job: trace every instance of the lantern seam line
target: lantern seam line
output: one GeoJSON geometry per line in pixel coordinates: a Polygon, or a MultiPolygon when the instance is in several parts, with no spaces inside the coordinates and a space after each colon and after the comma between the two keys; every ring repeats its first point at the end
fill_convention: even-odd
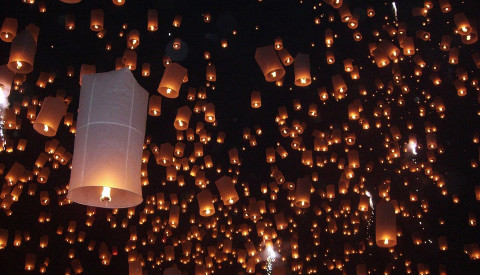
{"type": "MultiPolygon", "coordinates": [[[[133,106],[135,94],[135,82],[133,85],[133,91],[131,99],[130,116],[128,136],[127,143],[127,149],[125,161],[125,168],[126,174],[128,174],[127,164],[128,160],[129,152],[129,146],[130,142],[131,132],[132,126],[131,128],[133,110],[133,106]]],[[[127,180],[128,179],[127,175],[126,175],[124,179],[124,186],[126,186],[127,180]]]]}

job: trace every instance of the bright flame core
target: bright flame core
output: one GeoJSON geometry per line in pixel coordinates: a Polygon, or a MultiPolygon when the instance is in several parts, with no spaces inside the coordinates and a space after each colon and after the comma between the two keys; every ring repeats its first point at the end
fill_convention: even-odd
{"type": "Polygon", "coordinates": [[[111,188],[109,187],[103,187],[103,188],[100,200],[103,202],[110,202],[111,200],[111,194],[110,196],[111,188]]]}

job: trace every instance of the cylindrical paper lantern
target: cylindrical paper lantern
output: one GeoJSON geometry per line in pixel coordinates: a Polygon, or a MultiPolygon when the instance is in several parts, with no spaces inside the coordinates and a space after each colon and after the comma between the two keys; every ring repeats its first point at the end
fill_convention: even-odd
{"type": "Polygon", "coordinates": [[[310,183],[308,178],[298,178],[297,181],[295,193],[295,206],[299,207],[300,208],[308,208],[310,205],[310,183]]]}
{"type": "Polygon", "coordinates": [[[104,20],[104,13],[102,9],[92,9],[91,12],[90,28],[92,31],[99,32],[103,30],[104,20]]]}
{"type": "Polygon", "coordinates": [[[301,87],[310,85],[311,81],[310,68],[310,58],[308,54],[300,53],[299,52],[295,58],[294,66],[295,82],[294,82],[296,86],[301,86],[301,87]]]}
{"type": "Polygon", "coordinates": [[[171,63],[165,67],[165,71],[162,78],[157,91],[162,95],[168,98],[174,98],[178,97],[181,86],[184,78],[187,73],[187,69],[176,63],[171,63]]]}
{"type": "Polygon", "coordinates": [[[147,12],[147,20],[148,22],[147,27],[148,31],[154,31],[158,30],[158,14],[157,10],[153,9],[149,9],[147,12]]]}
{"type": "Polygon", "coordinates": [[[18,22],[16,18],[12,18],[6,17],[8,18],[5,18],[0,31],[0,38],[5,42],[12,42],[12,41],[16,35],[18,26],[18,22]]]}
{"type": "Polygon", "coordinates": [[[30,31],[24,30],[14,38],[11,45],[10,54],[8,65],[9,69],[16,73],[27,74],[33,71],[33,67],[37,45],[34,37],[30,31]]]}
{"type": "Polygon", "coordinates": [[[41,109],[32,127],[39,133],[46,136],[50,137],[55,136],[59,125],[63,117],[66,113],[67,107],[62,99],[55,97],[49,96],[44,99],[41,109]]]}
{"type": "Polygon", "coordinates": [[[192,112],[188,106],[184,106],[177,109],[177,113],[174,124],[175,129],[180,130],[185,130],[188,128],[190,117],[192,113],[192,112]]]}
{"type": "Polygon", "coordinates": [[[264,47],[260,47],[256,49],[255,55],[255,59],[257,63],[261,69],[267,82],[273,82],[279,80],[283,78],[285,74],[285,70],[282,65],[273,46],[266,46],[264,47]]]}
{"type": "Polygon", "coordinates": [[[201,192],[197,194],[197,199],[199,207],[199,212],[201,216],[206,217],[213,215],[215,211],[214,205],[212,199],[212,195],[210,191],[206,190],[202,190],[201,192]]]}
{"type": "Polygon", "coordinates": [[[225,205],[231,205],[237,202],[239,199],[238,195],[231,178],[227,176],[222,176],[221,178],[216,181],[215,180],[215,184],[218,190],[219,190],[220,196],[222,200],[225,205]]]}
{"type": "Polygon", "coordinates": [[[395,210],[393,204],[389,201],[382,201],[377,203],[375,211],[376,213],[376,240],[377,246],[389,248],[395,246],[397,242],[397,232],[396,223],[395,210]]]}
{"type": "Polygon", "coordinates": [[[149,100],[149,104],[148,113],[150,116],[160,116],[161,114],[161,96],[156,95],[152,95],[149,100]]]}
{"type": "Polygon", "coordinates": [[[141,177],[140,173],[142,160],[142,154],[146,124],[148,97],[148,92],[141,87],[127,68],[122,70],[84,76],[84,84],[81,89],[74,150],[70,183],[67,198],[78,203],[92,206],[110,208],[122,208],[135,206],[142,202],[141,177]]]}

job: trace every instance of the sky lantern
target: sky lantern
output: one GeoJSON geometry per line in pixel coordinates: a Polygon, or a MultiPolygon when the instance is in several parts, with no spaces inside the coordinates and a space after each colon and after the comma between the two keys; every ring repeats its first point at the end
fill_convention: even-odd
{"type": "Polygon", "coordinates": [[[61,120],[66,113],[67,107],[62,99],[55,97],[49,96],[44,99],[41,109],[37,117],[33,126],[36,131],[41,134],[50,137],[55,136],[56,133],[61,120]]]}
{"type": "Polygon", "coordinates": [[[0,39],[1,39],[5,42],[12,42],[16,35],[18,26],[18,22],[16,18],[10,18],[8,17],[4,19],[2,26],[0,30],[0,39]]]}
{"type": "Polygon", "coordinates": [[[207,190],[202,190],[197,195],[197,199],[199,207],[199,211],[201,216],[206,217],[213,215],[215,213],[215,209],[212,200],[212,194],[207,190]]]}
{"type": "Polygon", "coordinates": [[[396,223],[395,210],[391,202],[383,201],[383,200],[376,204],[375,212],[376,220],[375,224],[376,236],[376,242],[377,246],[387,248],[396,246],[397,242],[397,232],[396,223]]]}
{"type": "Polygon", "coordinates": [[[140,180],[140,170],[147,110],[148,94],[136,81],[128,69],[105,73],[86,75],[82,86],[79,112],[77,122],[77,130],[68,198],[75,202],[92,206],[110,208],[121,208],[134,206],[142,202],[142,194],[140,180]]]}
{"type": "Polygon", "coordinates": [[[262,71],[267,82],[272,82],[276,81],[280,79],[285,75],[285,71],[282,64],[279,59],[273,46],[267,46],[263,47],[256,48],[255,55],[255,59],[257,63],[262,71]]]}
{"type": "Polygon", "coordinates": [[[25,30],[16,35],[11,44],[10,55],[8,65],[9,69],[16,73],[27,74],[33,71],[33,67],[37,44],[33,35],[29,31],[25,30]]]}
{"type": "Polygon", "coordinates": [[[192,113],[192,112],[188,106],[184,106],[177,109],[177,113],[174,124],[176,130],[185,130],[188,128],[189,124],[190,117],[192,113]]]}
{"type": "Polygon", "coordinates": [[[90,29],[95,32],[99,32],[103,30],[104,26],[104,13],[102,9],[92,9],[91,12],[90,29]]]}
{"type": "Polygon", "coordinates": [[[177,63],[172,63],[165,67],[164,73],[157,90],[160,94],[168,98],[177,98],[179,94],[181,85],[182,85],[184,76],[187,74],[187,69],[183,67],[177,63]]]}
{"type": "Polygon", "coordinates": [[[296,86],[300,86],[302,87],[310,85],[311,81],[310,70],[310,58],[308,54],[298,53],[296,57],[295,58],[294,66],[295,80],[295,84],[296,86]]]}
{"type": "Polygon", "coordinates": [[[157,10],[153,9],[149,9],[147,12],[147,30],[150,31],[157,31],[158,29],[158,14],[157,10]]]}
{"type": "Polygon", "coordinates": [[[459,34],[464,35],[469,35],[472,30],[472,28],[468,19],[464,13],[458,13],[454,15],[454,21],[457,29],[456,29],[459,34]]]}

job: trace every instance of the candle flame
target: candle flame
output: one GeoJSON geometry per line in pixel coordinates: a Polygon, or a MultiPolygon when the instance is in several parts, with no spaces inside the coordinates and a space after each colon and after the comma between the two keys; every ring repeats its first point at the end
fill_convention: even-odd
{"type": "Polygon", "coordinates": [[[48,132],[49,128],[45,123],[44,127],[44,131],[47,132],[48,132]]]}
{"type": "Polygon", "coordinates": [[[21,69],[23,65],[22,62],[18,61],[16,61],[17,67],[17,69],[21,69]]]}
{"type": "Polygon", "coordinates": [[[111,194],[110,196],[111,188],[109,187],[103,187],[103,188],[100,200],[103,202],[110,202],[111,200],[111,194]]]}

